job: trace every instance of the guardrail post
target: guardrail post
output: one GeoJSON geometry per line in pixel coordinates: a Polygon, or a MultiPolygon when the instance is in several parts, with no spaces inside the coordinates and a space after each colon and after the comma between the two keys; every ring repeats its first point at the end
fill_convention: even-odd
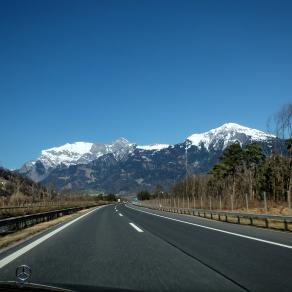
{"type": "Polygon", "coordinates": [[[265,227],[268,228],[269,227],[269,223],[267,218],[265,218],[265,227]]]}
{"type": "Polygon", "coordinates": [[[284,230],[286,231],[290,230],[288,228],[288,223],[285,219],[284,222],[284,230]]]}

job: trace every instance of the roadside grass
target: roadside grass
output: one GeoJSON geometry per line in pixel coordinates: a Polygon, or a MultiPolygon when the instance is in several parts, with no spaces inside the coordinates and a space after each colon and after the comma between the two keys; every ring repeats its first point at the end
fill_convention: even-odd
{"type": "MultiPolygon", "coordinates": [[[[268,212],[263,208],[249,208],[248,211],[250,213],[265,214],[267,213],[273,215],[280,215],[287,216],[292,215],[292,210],[291,210],[287,207],[280,205],[273,204],[276,206],[268,207],[268,212]]],[[[237,211],[235,212],[247,212],[246,208],[239,208],[235,210],[237,211]]]]}
{"type": "Polygon", "coordinates": [[[35,225],[6,235],[0,237],[0,249],[2,249],[18,242],[27,238],[31,236],[47,229],[51,227],[69,220],[71,220],[79,216],[84,213],[88,212],[94,208],[90,208],[88,209],[84,209],[77,212],[73,214],[63,216],[53,220],[45,222],[40,223],[35,225]]]}
{"type": "MultiPolygon", "coordinates": [[[[284,230],[284,223],[280,221],[268,219],[268,222],[269,228],[273,229],[284,230]]],[[[262,227],[266,228],[266,223],[264,219],[257,218],[259,219],[253,219],[253,225],[258,227],[262,227]]],[[[245,225],[250,225],[250,219],[242,218],[240,218],[240,224],[245,225]]],[[[287,223],[288,231],[292,231],[292,223],[289,222],[287,223]]],[[[236,222],[232,222],[235,223],[237,223],[236,222]]],[[[235,220],[237,221],[237,219],[235,220]]]]}

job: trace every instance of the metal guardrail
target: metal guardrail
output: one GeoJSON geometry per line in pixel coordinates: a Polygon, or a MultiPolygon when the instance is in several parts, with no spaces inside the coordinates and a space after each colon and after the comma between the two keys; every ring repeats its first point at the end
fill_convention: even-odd
{"type": "Polygon", "coordinates": [[[258,226],[269,228],[272,228],[270,223],[274,222],[278,222],[283,223],[282,229],[286,231],[292,231],[291,229],[289,229],[288,223],[292,222],[292,216],[286,216],[266,214],[248,213],[238,212],[220,211],[216,210],[196,209],[179,208],[161,207],[155,207],[139,205],[142,207],[175,213],[182,214],[197,216],[205,218],[217,220],[232,223],[243,224],[241,219],[249,219],[249,225],[258,226]],[[257,225],[254,221],[259,219],[264,221],[264,225],[257,225]],[[236,219],[236,221],[231,221],[227,219],[231,217],[236,219]],[[217,218],[213,217],[217,215],[217,218]]]}
{"type": "Polygon", "coordinates": [[[5,209],[11,209],[26,208],[39,207],[37,208],[52,206],[58,206],[58,204],[26,204],[24,205],[14,205],[2,206],[1,205],[0,210],[5,209]]]}
{"type": "Polygon", "coordinates": [[[40,213],[58,210],[63,209],[71,208],[89,206],[87,205],[91,202],[89,202],[83,204],[48,204],[38,205],[8,206],[4,206],[0,207],[0,220],[7,218],[15,217],[40,213]]]}
{"type": "MultiPolygon", "coordinates": [[[[0,212],[8,210],[21,209],[29,209],[33,208],[37,209],[46,208],[51,208],[53,207],[58,208],[62,207],[64,208],[70,206],[71,208],[76,207],[77,203],[75,206],[71,204],[71,206],[70,205],[69,203],[67,206],[63,203],[64,204],[53,204],[35,205],[31,204],[33,205],[13,206],[1,206],[0,208],[0,212]]],[[[86,207],[86,204],[85,205],[86,207]]]]}
{"type": "Polygon", "coordinates": [[[59,205],[34,205],[30,206],[14,206],[0,207],[0,211],[5,210],[21,209],[37,208],[42,208],[55,207],[53,206],[57,207],[59,205]]]}
{"type": "Polygon", "coordinates": [[[65,215],[69,215],[73,213],[81,210],[86,208],[95,207],[93,206],[82,206],[84,207],[79,207],[63,209],[46,212],[42,213],[38,213],[27,215],[16,217],[1,219],[0,222],[0,235],[1,235],[18,230],[43,222],[47,221],[52,220],[65,215]]]}

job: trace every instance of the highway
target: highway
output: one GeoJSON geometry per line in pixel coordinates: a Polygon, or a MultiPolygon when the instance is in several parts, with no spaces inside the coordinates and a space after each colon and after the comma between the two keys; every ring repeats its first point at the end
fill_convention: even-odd
{"type": "Polygon", "coordinates": [[[15,280],[15,267],[25,263],[32,268],[31,282],[54,285],[80,291],[92,291],[108,287],[137,291],[292,291],[292,233],[276,231],[248,226],[225,223],[201,218],[156,211],[131,205],[118,204],[100,207],[72,222],[64,223],[35,236],[24,242],[0,253],[0,281],[15,280]]]}

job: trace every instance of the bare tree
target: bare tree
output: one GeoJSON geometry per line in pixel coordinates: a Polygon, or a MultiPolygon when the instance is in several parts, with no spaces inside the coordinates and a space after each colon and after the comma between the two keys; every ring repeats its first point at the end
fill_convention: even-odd
{"type": "Polygon", "coordinates": [[[291,207],[292,185],[292,104],[290,103],[283,106],[277,114],[276,112],[275,119],[275,129],[277,136],[283,139],[287,139],[287,146],[289,156],[290,176],[288,189],[287,198],[289,206],[290,209],[291,207]]]}
{"type": "Polygon", "coordinates": [[[275,129],[276,135],[280,138],[284,139],[288,139],[292,138],[292,104],[286,104],[276,113],[274,117],[275,125],[275,129]]]}

